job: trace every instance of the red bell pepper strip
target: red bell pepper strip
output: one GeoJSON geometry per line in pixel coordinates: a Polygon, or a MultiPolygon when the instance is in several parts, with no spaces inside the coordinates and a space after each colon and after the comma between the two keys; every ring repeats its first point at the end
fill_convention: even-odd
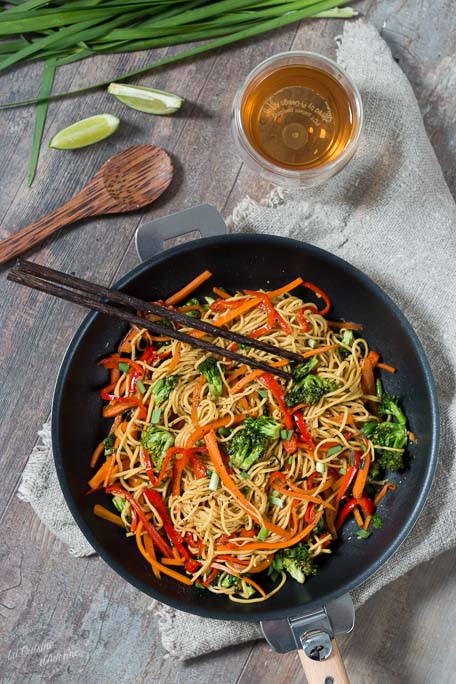
{"type": "Polygon", "coordinates": [[[203,587],[207,587],[210,585],[217,575],[219,571],[218,568],[214,568],[206,580],[203,581],[199,580],[199,582],[203,587]]]}
{"type": "Polygon", "coordinates": [[[348,467],[345,475],[344,476],[336,497],[336,504],[340,504],[339,503],[346,493],[357,473],[360,465],[360,460],[362,453],[361,451],[354,451],[354,464],[348,467]]]}
{"type": "Polygon", "coordinates": [[[109,401],[117,399],[121,398],[116,395],[111,393],[111,392],[115,387],[117,383],[115,382],[100,390],[100,395],[103,400],[109,401]]]}
{"type": "Polygon", "coordinates": [[[314,443],[306,423],[303,415],[301,411],[297,411],[292,415],[296,423],[302,438],[304,442],[310,449],[314,450],[316,445],[314,443]]]}
{"type": "Polygon", "coordinates": [[[299,323],[300,323],[303,332],[308,332],[310,329],[310,325],[304,315],[305,311],[307,310],[305,306],[298,312],[297,317],[299,323]]]}
{"type": "Polygon", "coordinates": [[[181,536],[179,532],[175,530],[171,519],[166,509],[166,506],[160,493],[155,490],[144,489],[143,492],[146,497],[154,507],[162,520],[164,529],[171,543],[175,547],[182,557],[184,557],[192,568],[192,569],[187,568],[187,562],[186,566],[187,571],[191,573],[196,571],[199,565],[195,563],[191,557],[189,550],[183,545],[181,536]]]}
{"type": "Polygon", "coordinates": [[[283,446],[285,450],[288,454],[292,454],[295,453],[298,447],[298,441],[294,432],[289,440],[283,440],[283,446]]]}
{"type": "Polygon", "coordinates": [[[276,400],[284,416],[284,423],[287,430],[293,430],[293,422],[291,413],[285,405],[285,395],[283,389],[274,377],[268,373],[263,373],[258,379],[260,383],[268,389],[276,400]]]}
{"type": "Polygon", "coordinates": [[[301,286],[309,289],[315,293],[318,297],[323,299],[325,303],[325,307],[317,312],[323,316],[327,314],[331,307],[331,302],[329,298],[324,291],[312,283],[308,282],[303,282],[301,286]]]}
{"type": "Polygon", "coordinates": [[[315,503],[313,502],[309,502],[304,515],[304,520],[307,524],[311,523],[314,517],[315,513],[314,511],[315,507],[315,503]]]}
{"type": "Polygon", "coordinates": [[[99,364],[105,368],[109,369],[118,367],[119,363],[124,363],[135,369],[139,373],[141,378],[144,374],[144,370],[140,364],[133,360],[119,355],[114,354],[109,357],[100,361],[99,364]]]}
{"type": "Polygon", "coordinates": [[[373,502],[371,500],[367,495],[358,499],[352,498],[348,499],[345,503],[340,512],[336,522],[336,529],[339,529],[349,514],[353,511],[355,507],[359,505],[367,517],[368,516],[373,514],[374,508],[373,502]]]}
{"type": "Polygon", "coordinates": [[[268,486],[272,485],[274,480],[276,479],[280,479],[284,481],[285,483],[287,480],[287,474],[283,472],[279,471],[274,471],[270,473],[268,482],[268,486]]]}
{"type": "Polygon", "coordinates": [[[151,461],[149,453],[143,448],[143,458],[145,469],[151,483],[154,487],[159,485],[165,477],[167,467],[172,456],[178,453],[186,454],[190,456],[206,451],[205,449],[200,447],[196,448],[170,447],[167,451],[162,464],[158,477],[155,477],[154,468],[151,461]]]}
{"type": "Polygon", "coordinates": [[[194,473],[196,479],[201,479],[207,476],[207,472],[206,467],[195,454],[191,454],[189,460],[194,473]]]}
{"type": "Polygon", "coordinates": [[[154,358],[156,353],[155,347],[156,346],[152,345],[148,347],[144,350],[144,351],[140,358],[140,361],[150,365],[150,360],[151,362],[154,358]]]}
{"type": "Polygon", "coordinates": [[[268,317],[268,321],[269,325],[273,326],[276,321],[286,334],[291,335],[292,331],[291,327],[288,323],[282,316],[273,306],[271,301],[269,297],[266,293],[248,290],[245,290],[246,294],[251,296],[258,297],[261,301],[262,306],[265,310],[268,317]]]}
{"type": "Polygon", "coordinates": [[[172,550],[168,543],[160,534],[150,522],[131,493],[120,486],[116,485],[112,485],[106,488],[106,493],[116,495],[127,499],[127,500],[141,522],[154,543],[166,557],[172,557],[172,550]]]}
{"type": "Polygon", "coordinates": [[[128,377],[129,377],[128,393],[133,395],[136,391],[136,384],[137,380],[141,378],[143,376],[135,369],[131,369],[128,377]]]}

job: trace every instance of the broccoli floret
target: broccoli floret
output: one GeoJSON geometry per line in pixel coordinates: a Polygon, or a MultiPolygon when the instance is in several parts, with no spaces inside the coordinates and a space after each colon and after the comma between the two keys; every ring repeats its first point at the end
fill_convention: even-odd
{"type": "Polygon", "coordinates": [[[327,526],[324,518],[322,516],[316,525],[313,529],[313,533],[319,535],[321,535],[327,531],[327,526]]]}
{"type": "Polygon", "coordinates": [[[399,449],[403,449],[407,445],[408,437],[406,427],[403,425],[391,422],[382,422],[377,425],[374,432],[371,433],[370,438],[375,447],[389,447],[399,449]]]}
{"type": "Polygon", "coordinates": [[[306,403],[313,404],[318,402],[322,396],[336,389],[336,382],[322,378],[316,375],[306,375],[300,382],[293,386],[286,396],[285,401],[286,405],[290,407],[300,403],[306,403]]]}
{"type": "Polygon", "coordinates": [[[378,459],[379,465],[386,470],[391,471],[395,471],[403,469],[404,465],[402,453],[396,452],[384,451],[382,455],[378,459]]]}
{"type": "Polygon", "coordinates": [[[261,416],[256,419],[254,419],[247,417],[244,423],[247,427],[252,420],[251,428],[259,432],[263,436],[271,440],[279,439],[282,427],[281,423],[272,418],[265,416],[261,416]]]}
{"type": "Polygon", "coordinates": [[[382,473],[383,469],[380,465],[378,459],[371,464],[367,478],[367,482],[369,483],[382,479],[382,473]]]}
{"type": "Polygon", "coordinates": [[[369,438],[375,431],[378,425],[378,421],[370,421],[365,423],[364,423],[361,429],[361,430],[365,436],[369,438]]]}
{"type": "Polygon", "coordinates": [[[283,569],[287,572],[299,583],[304,583],[306,578],[317,573],[318,568],[313,558],[310,557],[310,553],[308,547],[305,543],[300,542],[296,546],[282,550],[275,554],[274,561],[274,567],[277,571],[283,569]]]}
{"type": "Polygon", "coordinates": [[[344,347],[340,347],[338,350],[340,358],[343,360],[348,357],[352,353],[351,348],[354,342],[355,338],[353,332],[350,330],[344,330],[341,341],[342,344],[350,348],[350,350],[344,347]]]}
{"type": "Polygon", "coordinates": [[[144,448],[149,454],[152,461],[156,469],[160,470],[167,451],[174,443],[174,435],[162,428],[155,425],[151,425],[141,433],[141,443],[144,448]]]}
{"type": "Polygon", "coordinates": [[[406,425],[407,419],[405,415],[399,406],[398,402],[398,398],[394,395],[383,394],[381,401],[378,407],[378,415],[384,417],[390,415],[396,418],[398,422],[402,425],[406,425]]]}
{"type": "Polygon", "coordinates": [[[222,376],[216,359],[210,356],[197,366],[197,370],[205,377],[208,383],[210,392],[215,397],[222,395],[223,385],[222,376]]]}
{"type": "Polygon", "coordinates": [[[176,386],[178,382],[178,378],[176,375],[172,375],[165,378],[163,378],[157,381],[152,388],[152,392],[154,397],[155,402],[155,406],[159,406],[168,399],[171,392],[176,386]]]}
{"type": "Polygon", "coordinates": [[[238,588],[239,586],[239,579],[236,577],[227,573],[223,579],[221,580],[220,585],[225,588],[232,588],[230,587],[238,588]]]}
{"type": "Polygon", "coordinates": [[[114,450],[115,439],[115,435],[112,431],[103,441],[104,445],[104,455],[107,456],[112,454],[114,450]]]}
{"type": "Polygon", "coordinates": [[[382,519],[378,514],[374,514],[371,520],[371,524],[374,529],[378,529],[382,528],[383,524],[383,520],[382,519]]]}
{"type": "Polygon", "coordinates": [[[308,375],[311,371],[315,369],[319,362],[317,357],[313,356],[307,361],[303,363],[299,364],[292,369],[292,374],[294,381],[298,382],[308,375]]]}
{"type": "Polygon", "coordinates": [[[231,463],[238,468],[245,471],[249,469],[263,454],[266,446],[266,438],[255,430],[248,427],[237,432],[230,441],[228,451],[231,463]]]}

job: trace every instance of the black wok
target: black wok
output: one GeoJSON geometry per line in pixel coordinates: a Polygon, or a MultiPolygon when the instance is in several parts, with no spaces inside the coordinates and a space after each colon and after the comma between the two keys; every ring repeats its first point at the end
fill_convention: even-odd
{"type": "Polygon", "coordinates": [[[197,294],[208,294],[213,284],[220,284],[231,290],[242,288],[274,288],[300,275],[316,283],[328,293],[333,303],[331,317],[363,322],[365,335],[373,349],[380,351],[386,361],[400,369],[395,375],[384,374],[386,387],[400,396],[412,430],[418,437],[418,443],[410,447],[411,463],[405,472],[394,478],[400,483],[397,492],[386,497],[379,508],[385,525],[368,539],[356,540],[354,523],[346,525],[332,555],[321,562],[319,573],[302,585],[290,580],[278,594],[266,602],[249,605],[230,602],[226,597],[183,586],[166,577],[157,580],[131,540],[118,528],[94,516],[92,511],[95,503],[107,503],[107,497],[102,493],[86,496],[90,456],[94,448],[107,433],[108,422],[101,417],[102,403],[98,391],[106,382],[106,371],[95,364],[100,358],[114,351],[125,330],[123,323],[99,314],[89,314],[76,334],[66,354],[58,377],[53,404],[52,433],[55,461],[61,486],[68,505],[79,527],[100,556],[120,575],[143,592],[175,608],[211,618],[246,620],[265,620],[295,615],[325,604],[362,583],[388,560],[411,530],[425,501],[436,465],[438,441],[438,408],[435,388],[428,362],[418,339],[410,325],[392,300],[364,274],[343,260],[311,245],[279,237],[252,235],[230,235],[196,241],[173,248],[142,264],[125,276],[116,287],[148,300],[163,298],[179,288],[203,269],[210,269],[214,275],[213,282],[197,294]]]}

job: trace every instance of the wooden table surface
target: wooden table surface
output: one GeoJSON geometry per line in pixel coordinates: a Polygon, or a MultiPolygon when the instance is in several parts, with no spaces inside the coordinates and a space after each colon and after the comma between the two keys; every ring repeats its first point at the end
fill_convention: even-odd
{"type": "MultiPolygon", "coordinates": [[[[154,616],[148,609],[150,599],[127,584],[98,558],[76,559],[42,525],[29,506],[15,497],[21,475],[41,424],[48,418],[55,377],[67,345],[86,312],[8,283],[1,273],[0,412],[1,475],[0,482],[0,682],[149,682],[189,684],[236,684],[295,684],[305,681],[295,652],[280,657],[259,642],[183,663],[164,657],[154,616]],[[34,650],[42,648],[51,657],[46,664],[34,650]]],[[[188,98],[183,110],[175,117],[153,118],[123,107],[103,92],[51,104],[45,135],[46,143],[52,134],[76,120],[106,110],[120,114],[123,125],[112,139],[73,154],[43,148],[36,181],[30,190],[25,183],[32,130],[32,109],[0,111],[0,202],[1,238],[48,212],[76,192],[108,156],[131,144],[149,141],[166,148],[173,156],[177,174],[168,192],[147,212],[88,221],[48,242],[32,256],[42,263],[108,284],[138,263],[132,240],[138,223],[203,202],[215,205],[226,216],[246,194],[261,199],[269,189],[242,165],[230,143],[229,124],[231,101],[241,80],[261,59],[286,49],[308,49],[335,55],[335,37],[343,28],[340,21],[320,20],[304,23],[176,65],[143,78],[140,83],[177,92],[188,98]]],[[[456,651],[453,632],[456,619],[455,551],[419,567],[380,593],[358,611],[355,631],[340,642],[352,684],[452,684],[456,679],[456,651]]],[[[453,195],[456,191],[454,161],[455,148],[456,18],[452,0],[364,0],[356,4],[380,30],[413,85],[423,113],[426,126],[453,195]]],[[[146,53],[87,61],[60,70],[55,87],[59,91],[119,74],[151,61],[146,53]]],[[[40,69],[29,65],[0,79],[0,102],[37,92],[40,69]]]]}

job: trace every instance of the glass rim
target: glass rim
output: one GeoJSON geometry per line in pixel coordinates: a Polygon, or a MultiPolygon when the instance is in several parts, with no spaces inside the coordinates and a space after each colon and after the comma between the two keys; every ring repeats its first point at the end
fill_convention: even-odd
{"type": "Polygon", "coordinates": [[[236,93],[233,103],[232,112],[232,128],[235,141],[254,163],[269,175],[293,181],[316,181],[322,176],[332,175],[345,165],[353,155],[358,145],[363,125],[363,106],[360,93],[355,83],[338,64],[331,59],[318,53],[307,51],[294,50],[278,53],[264,60],[251,70],[236,93]],[[257,152],[246,136],[241,117],[241,107],[243,98],[248,87],[254,78],[268,66],[281,60],[299,58],[304,63],[308,63],[318,67],[333,76],[335,72],[341,85],[347,93],[356,111],[356,126],[353,136],[341,154],[334,159],[323,164],[317,168],[296,170],[284,168],[271,162],[257,152]]]}

